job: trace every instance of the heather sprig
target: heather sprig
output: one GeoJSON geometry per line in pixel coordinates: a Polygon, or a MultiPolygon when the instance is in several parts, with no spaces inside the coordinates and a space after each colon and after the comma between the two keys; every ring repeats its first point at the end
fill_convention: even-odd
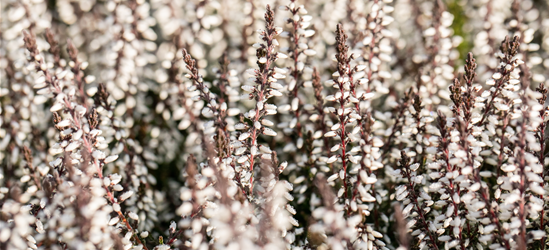
{"type": "Polygon", "coordinates": [[[243,128],[247,130],[239,135],[238,140],[242,142],[249,151],[246,155],[240,156],[237,161],[249,170],[246,181],[250,187],[249,194],[253,194],[253,183],[254,167],[257,159],[263,159],[267,160],[271,158],[271,151],[268,146],[260,145],[257,140],[259,135],[276,136],[277,134],[273,129],[269,128],[273,123],[264,116],[276,114],[276,105],[266,103],[269,98],[283,95],[279,90],[283,87],[276,81],[285,77],[283,73],[276,72],[274,65],[275,61],[279,58],[286,58],[287,56],[279,52],[275,52],[278,42],[275,37],[282,32],[282,28],[274,26],[274,13],[267,4],[265,16],[265,29],[260,32],[259,37],[264,42],[260,44],[256,51],[258,69],[253,69],[249,70],[252,75],[255,75],[255,86],[246,85],[242,87],[243,91],[250,93],[250,98],[256,101],[255,107],[244,115],[252,123],[249,125],[242,124],[243,128]]]}
{"type": "Polygon", "coordinates": [[[114,1],[58,0],[5,0],[0,9],[0,249],[365,249],[369,250],[440,249],[547,249],[547,159],[549,12],[547,4],[532,0],[445,1],[335,0],[266,2],[234,0],[214,1],[125,0],[114,1]]]}

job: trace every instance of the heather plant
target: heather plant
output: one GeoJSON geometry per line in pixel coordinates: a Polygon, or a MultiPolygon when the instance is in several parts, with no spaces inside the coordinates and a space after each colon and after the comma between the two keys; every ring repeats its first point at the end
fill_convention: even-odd
{"type": "Polygon", "coordinates": [[[288,1],[108,0],[4,0],[0,6],[0,249],[9,249],[383,249],[547,249],[548,212],[548,127],[549,4],[534,0],[382,0],[288,1]]]}

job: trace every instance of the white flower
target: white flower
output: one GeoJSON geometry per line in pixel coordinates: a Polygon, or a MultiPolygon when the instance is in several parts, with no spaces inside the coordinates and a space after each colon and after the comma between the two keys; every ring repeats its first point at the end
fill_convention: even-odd
{"type": "MultiPolygon", "coordinates": [[[[279,167],[279,171],[282,172],[284,171],[288,164],[286,161],[282,163],[281,163],[279,167]]],[[[292,188],[292,189],[289,188],[287,189],[291,191],[293,189],[293,186],[287,182],[286,181],[287,186],[289,184],[292,188]]]]}
{"type": "Polygon", "coordinates": [[[242,123],[239,123],[235,125],[235,129],[239,130],[243,130],[246,129],[247,125],[246,125],[242,123]]]}
{"type": "Polygon", "coordinates": [[[245,92],[249,92],[250,93],[254,91],[255,89],[255,87],[253,86],[247,85],[243,85],[245,86],[241,86],[241,87],[245,92]]]}
{"type": "Polygon", "coordinates": [[[277,55],[277,57],[281,59],[285,59],[289,57],[288,56],[282,53],[278,52],[277,55]]]}
{"type": "Polygon", "coordinates": [[[147,238],[149,236],[149,232],[148,231],[144,231],[140,233],[140,237],[143,238],[147,238]]]}
{"type": "Polygon", "coordinates": [[[242,141],[247,139],[250,135],[250,133],[246,132],[242,133],[239,137],[238,140],[242,141]]]}
{"type": "Polygon", "coordinates": [[[534,240],[538,240],[546,236],[546,233],[542,230],[531,230],[533,231],[529,231],[533,236],[534,240]]]}
{"type": "Polygon", "coordinates": [[[70,120],[66,119],[64,120],[60,121],[62,122],[57,123],[57,126],[61,127],[65,127],[70,126],[71,122],[70,120]]]}
{"type": "Polygon", "coordinates": [[[317,54],[317,52],[315,50],[311,49],[307,49],[303,51],[304,54],[308,56],[313,56],[317,54]]]}
{"type": "Polygon", "coordinates": [[[239,114],[241,113],[239,112],[241,112],[239,108],[231,108],[227,110],[227,115],[230,116],[235,116],[239,114]]]}
{"type": "Polygon", "coordinates": [[[50,109],[51,112],[55,112],[60,110],[64,108],[64,105],[62,103],[58,102],[59,103],[54,104],[50,109]]]}
{"type": "Polygon", "coordinates": [[[76,132],[72,134],[72,137],[73,141],[77,141],[80,140],[83,134],[83,131],[81,130],[80,130],[76,131],[76,132]]]}
{"type": "Polygon", "coordinates": [[[131,190],[128,191],[124,193],[120,196],[120,200],[123,201],[127,199],[132,196],[134,192],[131,190]]]}
{"type": "Polygon", "coordinates": [[[275,124],[271,121],[266,119],[262,119],[261,124],[265,126],[272,126],[275,124]]]}
{"type": "Polygon", "coordinates": [[[66,70],[59,72],[56,76],[57,79],[62,79],[67,75],[68,71],[66,70]]]}
{"type": "Polygon", "coordinates": [[[335,174],[331,175],[329,178],[328,176],[328,180],[325,181],[329,182],[336,181],[334,180],[338,178],[336,177],[339,177],[339,174],[335,174]]]}
{"type": "Polygon", "coordinates": [[[118,216],[116,216],[109,220],[108,225],[112,226],[118,223],[120,219],[118,216]]]}
{"type": "Polygon", "coordinates": [[[335,155],[333,156],[331,156],[327,161],[328,164],[332,163],[336,161],[337,161],[338,157],[335,155]]]}
{"type": "Polygon", "coordinates": [[[257,155],[258,151],[257,147],[256,146],[252,146],[250,149],[250,154],[253,156],[257,155]]]}
{"type": "Polygon", "coordinates": [[[438,240],[443,242],[451,240],[451,237],[447,235],[442,235],[444,236],[440,236],[438,239],[438,240]]]}
{"type": "Polygon", "coordinates": [[[80,143],[78,142],[71,142],[65,149],[65,151],[70,152],[74,150],[80,146],[80,143]]]}
{"type": "Polygon", "coordinates": [[[263,131],[263,134],[270,136],[275,136],[278,134],[275,131],[269,128],[265,127],[263,131]]]}
{"type": "Polygon", "coordinates": [[[373,176],[369,176],[371,177],[367,177],[366,179],[363,179],[363,182],[366,184],[373,184],[377,182],[377,178],[373,176]]]}
{"type": "Polygon", "coordinates": [[[415,164],[410,165],[410,169],[413,171],[415,171],[419,168],[420,164],[419,163],[415,163],[415,164]]]}
{"type": "Polygon", "coordinates": [[[109,177],[109,178],[111,181],[110,185],[115,185],[119,183],[121,181],[122,177],[122,176],[117,173],[113,174],[112,173],[109,177]]]}
{"type": "Polygon", "coordinates": [[[428,37],[433,36],[437,33],[436,32],[435,28],[431,27],[427,29],[423,32],[424,34],[424,36],[428,37]]]}
{"type": "Polygon", "coordinates": [[[139,218],[137,214],[133,212],[129,212],[128,215],[131,219],[136,220],[136,221],[140,219],[139,218]]]}
{"type": "Polygon", "coordinates": [[[333,95],[329,95],[324,98],[326,101],[335,101],[336,99],[333,95]]]}
{"type": "Polygon", "coordinates": [[[246,147],[241,147],[237,149],[236,150],[234,154],[238,156],[239,155],[243,154],[247,149],[246,147]]]}
{"type": "Polygon", "coordinates": [[[105,158],[105,153],[99,150],[95,150],[92,154],[92,155],[95,159],[99,159],[100,160],[105,158]]]}
{"type": "Polygon", "coordinates": [[[373,140],[373,144],[371,144],[375,147],[379,147],[378,148],[383,146],[384,144],[382,140],[377,137],[376,136],[373,140]]]}
{"type": "Polygon", "coordinates": [[[277,90],[271,89],[270,92],[271,95],[279,97],[284,95],[283,94],[277,90]]]}
{"type": "Polygon", "coordinates": [[[371,92],[369,93],[365,93],[363,96],[364,99],[366,100],[370,99],[375,96],[375,93],[371,92]]]}
{"type": "Polygon", "coordinates": [[[109,163],[114,161],[118,159],[118,155],[112,155],[108,157],[104,160],[105,163],[109,163]]]}
{"type": "Polygon", "coordinates": [[[248,161],[248,156],[241,156],[243,157],[239,157],[237,160],[237,162],[241,164],[247,161],[248,161]]]}
{"type": "MultiPolygon", "coordinates": [[[[36,228],[37,232],[41,234],[45,233],[44,226],[43,228],[43,223],[39,220],[37,220],[36,223],[36,228]]],[[[0,239],[1,242],[5,242],[5,241],[0,239]]],[[[6,231],[8,231],[7,229],[6,231]]]]}
{"type": "Polygon", "coordinates": [[[85,77],[84,81],[88,84],[94,82],[96,78],[94,77],[96,76],[90,75],[89,75],[85,77]]]}
{"type": "Polygon", "coordinates": [[[328,137],[335,137],[337,135],[335,131],[330,131],[328,132],[323,136],[328,137]]]}
{"type": "Polygon", "coordinates": [[[306,37],[310,37],[314,35],[315,33],[315,31],[313,30],[305,30],[303,34],[305,38],[306,37]]]}
{"type": "Polygon", "coordinates": [[[515,85],[520,83],[520,80],[516,79],[510,79],[509,82],[509,84],[511,84],[515,85]]]}
{"type": "Polygon", "coordinates": [[[260,151],[265,154],[270,154],[272,153],[271,149],[267,146],[260,145],[259,148],[260,151]]]}

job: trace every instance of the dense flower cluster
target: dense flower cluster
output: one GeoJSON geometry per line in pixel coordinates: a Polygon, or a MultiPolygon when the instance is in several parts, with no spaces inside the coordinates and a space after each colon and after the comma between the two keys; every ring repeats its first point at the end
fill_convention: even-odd
{"type": "Polygon", "coordinates": [[[0,6],[0,249],[334,249],[547,249],[549,189],[548,127],[549,119],[549,4],[534,0],[320,0],[316,1],[224,0],[4,0],[0,6]]]}

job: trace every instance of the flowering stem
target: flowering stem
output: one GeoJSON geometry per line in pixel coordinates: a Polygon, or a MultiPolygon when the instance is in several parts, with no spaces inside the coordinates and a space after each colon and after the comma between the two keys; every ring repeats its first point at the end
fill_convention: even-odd
{"type": "Polygon", "coordinates": [[[349,121],[345,110],[348,102],[349,93],[345,85],[347,84],[351,85],[353,79],[346,79],[346,77],[351,77],[351,71],[349,63],[353,56],[348,56],[347,53],[349,48],[346,44],[347,40],[347,36],[344,31],[341,24],[338,24],[336,30],[336,41],[337,45],[336,49],[337,51],[336,58],[338,63],[337,65],[337,69],[339,76],[336,82],[340,94],[341,94],[338,100],[340,110],[338,112],[338,118],[340,126],[338,134],[339,134],[341,141],[341,147],[342,151],[341,156],[342,162],[342,166],[344,173],[343,179],[344,193],[344,198],[345,200],[349,198],[348,194],[347,165],[347,158],[346,154],[347,140],[346,126],[349,121]]]}
{"type": "MultiPolygon", "coordinates": [[[[542,123],[537,127],[536,136],[540,144],[540,150],[537,154],[539,163],[542,165],[542,171],[541,176],[542,180],[545,180],[545,176],[546,172],[545,167],[545,153],[546,147],[545,130],[547,126],[545,108],[539,111],[539,113],[542,123]]],[[[536,91],[541,94],[541,98],[538,99],[538,103],[544,107],[545,107],[545,103],[547,99],[547,92],[548,92],[543,83],[540,83],[536,91]]],[[[545,204],[544,202],[540,215],[540,230],[544,230],[545,228],[544,213],[545,215],[545,204]]],[[[541,249],[544,250],[546,237],[542,237],[540,240],[541,249]]],[[[542,188],[544,187],[545,181],[540,182],[542,188]]],[[[539,198],[544,201],[544,195],[540,195],[539,198]]]]}
{"type": "MultiPolygon", "coordinates": [[[[258,63],[260,69],[256,75],[256,84],[259,84],[258,92],[255,98],[257,103],[263,107],[268,92],[267,88],[270,87],[269,77],[273,75],[272,63],[276,60],[276,55],[274,51],[273,39],[276,32],[274,25],[274,13],[267,4],[265,18],[266,22],[265,31],[262,32],[263,40],[266,44],[262,44],[257,53],[259,58],[258,63]],[[260,62],[262,57],[266,59],[264,62],[260,62]]],[[[260,109],[256,103],[255,110],[255,114],[252,121],[251,143],[250,147],[254,147],[258,143],[256,142],[260,131],[256,128],[255,124],[259,122],[262,117],[261,113],[264,108],[260,109]]],[[[253,193],[253,172],[255,155],[250,155],[249,159],[251,176],[250,179],[250,194],[253,193]]]]}
{"type": "MultiPolygon", "coordinates": [[[[59,87],[58,80],[53,78],[49,71],[44,67],[45,63],[40,55],[35,43],[36,41],[34,37],[28,33],[24,32],[26,46],[32,56],[31,60],[35,62],[36,66],[36,70],[43,73],[46,79],[46,81],[53,89],[55,96],[63,94],[63,90],[59,87]]],[[[65,96],[63,99],[66,110],[68,110],[71,115],[74,124],[79,130],[83,130],[81,121],[80,120],[80,116],[76,110],[72,105],[71,101],[65,96]]],[[[120,218],[125,224],[127,228],[131,233],[137,243],[143,245],[144,250],[148,250],[146,246],[140,241],[139,237],[135,234],[133,229],[120,210],[117,213],[120,218]]],[[[87,153],[91,156],[93,153],[93,148],[88,139],[89,133],[82,136],[83,144],[87,153]]],[[[95,166],[99,179],[103,180],[102,168],[101,164],[93,155],[93,165],[95,166]]],[[[117,203],[112,193],[102,180],[101,182],[102,186],[106,191],[108,199],[113,205],[117,203]]]]}
{"type": "Polygon", "coordinates": [[[417,196],[414,185],[414,181],[412,179],[411,171],[409,161],[409,159],[404,151],[401,151],[401,157],[400,164],[404,171],[403,172],[406,177],[408,181],[407,185],[410,192],[411,198],[416,210],[420,217],[424,230],[428,235],[432,244],[433,248],[438,250],[438,247],[436,243],[435,238],[429,229],[423,210],[419,204],[418,199],[417,201],[417,196]]]}

